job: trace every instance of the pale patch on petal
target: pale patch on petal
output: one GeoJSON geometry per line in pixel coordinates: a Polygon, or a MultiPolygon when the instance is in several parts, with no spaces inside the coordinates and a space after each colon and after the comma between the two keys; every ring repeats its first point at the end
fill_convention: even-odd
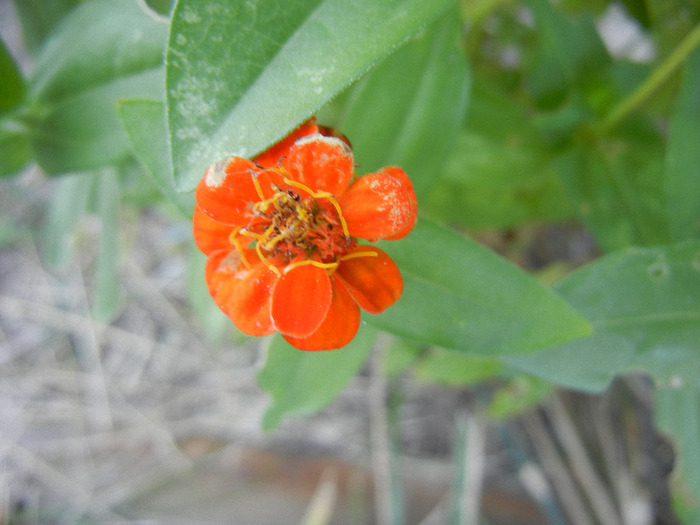
{"type": "Polygon", "coordinates": [[[205,182],[208,187],[215,188],[220,187],[226,179],[227,175],[226,169],[229,164],[235,157],[229,156],[209,166],[205,173],[205,182]]]}
{"type": "MultiPolygon", "coordinates": [[[[318,133],[313,134],[302,137],[295,142],[295,145],[298,146],[313,142],[322,143],[335,147],[340,147],[342,155],[352,157],[353,153],[350,147],[342,139],[332,136],[325,136],[318,133]]],[[[320,157],[327,162],[328,159],[324,157],[320,157]]]]}

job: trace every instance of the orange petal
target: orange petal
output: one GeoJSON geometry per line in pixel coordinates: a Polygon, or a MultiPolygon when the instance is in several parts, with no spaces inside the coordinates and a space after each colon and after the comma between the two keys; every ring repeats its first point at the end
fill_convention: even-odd
{"type": "Polygon", "coordinates": [[[335,275],[341,278],[353,299],[365,310],[374,314],[381,312],[393,304],[401,295],[403,287],[403,280],[397,265],[393,261],[385,252],[374,246],[359,245],[348,252],[345,257],[349,255],[365,252],[376,253],[376,256],[360,256],[344,259],[339,266],[335,275]]]}
{"type": "Polygon", "coordinates": [[[319,132],[315,117],[311,117],[286,137],[259,155],[254,159],[257,164],[262,167],[269,168],[277,166],[282,158],[288,156],[290,149],[296,141],[298,139],[304,136],[319,132]]]}
{"type": "Polygon", "coordinates": [[[196,202],[203,212],[217,222],[229,225],[244,225],[253,217],[252,204],[261,200],[252,178],[259,169],[249,160],[237,157],[228,157],[209,167],[196,190],[196,202]]]}
{"type": "MultiPolygon", "coordinates": [[[[269,307],[271,291],[278,276],[261,262],[250,268],[243,264],[240,254],[236,251],[220,250],[212,254],[207,262],[205,274],[208,287],[215,302],[224,313],[231,318],[234,323],[240,330],[249,335],[260,336],[271,334],[275,331],[271,321],[269,307]]],[[[246,250],[245,255],[250,262],[256,256],[254,250],[246,250]]]]}
{"type": "Polygon", "coordinates": [[[240,254],[235,250],[225,250],[214,251],[208,259],[205,269],[205,278],[210,294],[219,308],[227,315],[231,318],[230,311],[231,311],[230,302],[236,287],[244,275],[245,268],[242,264],[240,254]]]}
{"type": "Polygon", "coordinates": [[[332,303],[325,319],[317,330],[308,337],[304,338],[295,338],[285,335],[284,338],[293,346],[299,349],[308,351],[329,350],[343,347],[351,341],[357,332],[360,324],[360,309],[341,282],[337,279],[331,277],[332,285],[332,303]]]}
{"type": "Polygon", "coordinates": [[[330,280],[325,269],[310,264],[306,264],[291,269],[280,278],[273,291],[271,307],[272,318],[276,329],[285,335],[301,338],[307,337],[318,329],[325,318],[330,307],[332,296],[330,280]]]}
{"type": "Polygon", "coordinates": [[[398,239],[408,234],[415,224],[417,217],[417,200],[410,180],[403,170],[397,167],[387,167],[378,172],[363,176],[354,181],[339,200],[340,205],[351,236],[374,240],[383,239],[398,239]]]}
{"type": "Polygon", "coordinates": [[[270,307],[272,292],[279,278],[270,268],[261,262],[249,269],[245,268],[240,272],[242,276],[227,304],[228,310],[222,308],[240,330],[249,335],[258,336],[268,335],[275,331],[270,314],[270,307]]]}
{"type": "Polygon", "coordinates": [[[303,137],[297,141],[291,149],[288,157],[282,160],[282,164],[291,180],[302,183],[314,191],[325,191],[337,196],[341,195],[345,190],[353,175],[354,163],[352,151],[347,144],[337,137],[325,137],[319,133],[303,137]]]}
{"type": "Polygon", "coordinates": [[[223,306],[227,303],[229,297],[233,291],[233,289],[240,279],[236,277],[242,262],[240,256],[236,250],[225,249],[212,252],[207,261],[205,269],[205,279],[210,293],[219,307],[225,311],[223,306]]]}
{"type": "Polygon", "coordinates": [[[227,248],[231,250],[232,246],[229,237],[232,231],[232,227],[218,222],[212,219],[207,215],[197,206],[195,206],[193,218],[193,231],[195,243],[204,254],[208,255],[214,251],[227,248]]]}

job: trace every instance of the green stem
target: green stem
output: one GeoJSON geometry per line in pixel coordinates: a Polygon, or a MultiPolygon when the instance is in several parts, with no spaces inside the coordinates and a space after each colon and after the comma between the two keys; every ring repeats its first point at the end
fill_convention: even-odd
{"type": "Polygon", "coordinates": [[[645,102],[683,63],[691,52],[700,44],[700,23],[684,38],[667,58],[660,64],[656,68],[646,80],[633,92],[618,105],[613,110],[603,122],[599,130],[604,133],[609,131],[618,125],[627,115],[635,110],[645,102]]]}

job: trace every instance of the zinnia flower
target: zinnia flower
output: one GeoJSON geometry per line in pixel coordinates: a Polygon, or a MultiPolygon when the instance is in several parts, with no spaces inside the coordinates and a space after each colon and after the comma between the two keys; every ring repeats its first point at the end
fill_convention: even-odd
{"type": "Polygon", "coordinates": [[[371,245],[358,243],[358,238],[374,241],[381,239],[399,239],[408,234],[415,224],[417,207],[415,194],[408,176],[399,167],[389,167],[356,179],[352,150],[344,137],[335,136],[331,129],[319,127],[312,118],[283,140],[252,160],[231,156],[209,167],[196,189],[196,206],[193,220],[195,241],[202,252],[207,255],[206,280],[210,292],[216,303],[243,333],[260,337],[279,331],[289,343],[302,350],[321,350],[339,348],[351,341],[360,325],[360,307],[371,313],[380,313],[401,297],[403,282],[398,267],[383,250],[371,245]]]}

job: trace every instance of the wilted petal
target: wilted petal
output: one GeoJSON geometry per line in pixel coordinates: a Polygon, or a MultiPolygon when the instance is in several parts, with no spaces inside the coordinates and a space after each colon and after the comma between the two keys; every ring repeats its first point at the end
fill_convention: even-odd
{"type": "Polygon", "coordinates": [[[317,330],[308,337],[304,338],[295,338],[288,336],[283,336],[291,345],[299,349],[308,351],[329,350],[343,347],[353,339],[360,325],[360,309],[339,280],[331,277],[332,285],[332,302],[325,319],[317,330]]]}
{"type": "Polygon", "coordinates": [[[237,157],[228,157],[209,167],[196,190],[196,199],[197,205],[204,213],[217,222],[229,225],[245,225],[253,215],[252,205],[261,199],[252,178],[254,173],[259,170],[251,161],[237,157]]]}
{"type": "Polygon", "coordinates": [[[332,295],[330,280],[325,269],[309,264],[305,264],[294,268],[283,274],[275,286],[272,296],[271,312],[274,325],[278,331],[285,335],[300,338],[307,337],[318,329],[329,311],[332,295]]]}
{"type": "Polygon", "coordinates": [[[195,206],[193,218],[193,233],[196,245],[206,255],[221,249],[231,249],[232,247],[229,237],[232,231],[232,226],[217,222],[204,213],[198,206],[195,206]]]}
{"type": "Polygon", "coordinates": [[[365,310],[374,314],[381,312],[393,304],[401,295],[403,288],[403,281],[398,267],[384,251],[374,246],[358,245],[347,254],[336,271],[335,275],[341,278],[353,299],[365,310]],[[362,256],[352,257],[353,254],[358,255],[364,253],[373,253],[377,256],[362,256]]]}
{"type": "Polygon", "coordinates": [[[354,181],[338,201],[340,205],[349,230],[350,235],[372,240],[401,238],[409,233],[415,224],[417,217],[417,200],[410,180],[403,170],[397,167],[389,167],[374,173],[363,176],[354,181]]]}
{"type": "Polygon", "coordinates": [[[337,137],[326,137],[317,133],[299,139],[291,149],[288,157],[283,160],[282,164],[291,180],[301,183],[314,191],[324,191],[332,194],[337,197],[343,193],[353,176],[354,164],[352,151],[347,144],[337,137]]]}
{"type": "Polygon", "coordinates": [[[271,334],[275,331],[270,314],[270,308],[272,292],[279,278],[270,268],[261,262],[249,269],[240,269],[240,281],[235,288],[235,292],[230,297],[225,308],[219,305],[241,331],[249,335],[259,336],[271,334]]]}
{"type": "Polygon", "coordinates": [[[205,281],[210,293],[218,306],[228,314],[224,309],[224,305],[227,305],[233,290],[240,280],[238,276],[242,260],[240,254],[235,250],[224,249],[213,252],[207,260],[205,270],[205,281]]]}

